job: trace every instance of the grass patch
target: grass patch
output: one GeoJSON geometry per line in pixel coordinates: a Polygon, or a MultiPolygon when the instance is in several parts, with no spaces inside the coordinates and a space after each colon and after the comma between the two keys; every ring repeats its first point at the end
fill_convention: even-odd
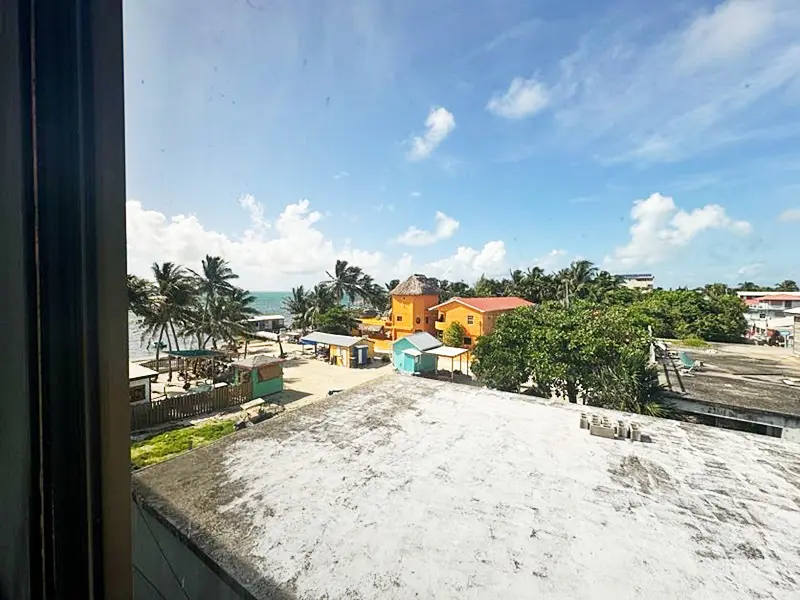
{"type": "Polygon", "coordinates": [[[159,434],[131,445],[131,461],[135,469],[158,463],[180,454],[190,449],[190,441],[193,448],[201,447],[234,431],[234,422],[230,420],[220,420],[211,423],[183,428],[159,434]]]}
{"type": "Polygon", "coordinates": [[[698,337],[687,337],[680,340],[679,345],[692,348],[708,348],[712,345],[698,337]]]}

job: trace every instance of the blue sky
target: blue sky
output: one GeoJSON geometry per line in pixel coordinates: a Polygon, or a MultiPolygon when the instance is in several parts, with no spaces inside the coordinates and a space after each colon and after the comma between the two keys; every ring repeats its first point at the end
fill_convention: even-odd
{"type": "Polygon", "coordinates": [[[694,285],[713,280],[734,283],[747,279],[767,283],[800,276],[800,4],[794,0],[733,0],[709,2],[410,1],[234,0],[201,3],[182,0],[139,0],[125,4],[125,61],[129,271],[145,274],[151,261],[174,260],[195,268],[205,253],[224,255],[251,290],[282,289],[319,280],[338,257],[356,262],[379,280],[419,273],[469,281],[535,265],[554,270],[581,256],[615,272],[653,272],[659,286],[694,285]]]}

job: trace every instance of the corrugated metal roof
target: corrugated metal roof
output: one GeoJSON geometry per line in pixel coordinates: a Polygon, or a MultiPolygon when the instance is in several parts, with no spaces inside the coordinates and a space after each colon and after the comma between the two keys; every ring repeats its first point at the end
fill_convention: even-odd
{"type": "Polygon", "coordinates": [[[408,341],[419,350],[424,351],[443,345],[441,344],[443,343],[427,332],[420,332],[401,338],[408,341]]]}
{"type": "Polygon", "coordinates": [[[157,371],[153,370],[136,363],[129,362],[129,380],[142,379],[152,377],[158,375],[157,371]]]}
{"type": "Polygon", "coordinates": [[[365,339],[362,337],[348,336],[318,332],[314,332],[302,337],[300,342],[313,343],[318,343],[328,345],[332,345],[344,347],[350,347],[360,343],[365,343],[365,339]]]}
{"type": "Polygon", "coordinates": [[[442,346],[425,351],[427,352],[425,353],[439,356],[452,358],[457,357],[469,352],[469,350],[464,348],[460,348],[447,346],[442,346]]]}
{"type": "Polygon", "coordinates": [[[235,366],[251,369],[259,368],[260,367],[284,362],[283,359],[277,357],[265,355],[254,355],[249,357],[235,361],[231,364],[235,366]]]}

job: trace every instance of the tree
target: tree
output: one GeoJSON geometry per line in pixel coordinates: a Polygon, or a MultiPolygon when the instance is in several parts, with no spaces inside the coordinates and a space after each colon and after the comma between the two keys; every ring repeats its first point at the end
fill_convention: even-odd
{"type": "Polygon", "coordinates": [[[789,280],[787,279],[776,285],[775,288],[776,291],[791,292],[795,292],[799,291],[797,283],[793,280],[789,280]]]}
{"type": "Polygon", "coordinates": [[[153,310],[153,297],[155,294],[155,287],[150,281],[132,274],[127,274],[127,283],[128,309],[136,316],[140,318],[151,317],[153,310]]]}
{"type": "Polygon", "coordinates": [[[399,279],[393,279],[391,280],[385,284],[386,292],[390,292],[401,283],[399,279]]]}
{"type": "Polygon", "coordinates": [[[522,308],[500,316],[492,333],[480,337],[474,350],[471,368],[478,379],[489,387],[503,391],[516,392],[530,379],[530,332],[534,326],[534,310],[522,308]]]}
{"type": "Polygon", "coordinates": [[[311,293],[306,292],[302,285],[296,288],[292,288],[290,296],[283,301],[283,307],[288,311],[292,318],[293,326],[305,332],[311,326],[311,312],[312,300],[311,293]]]}
{"type": "Polygon", "coordinates": [[[357,297],[366,299],[367,295],[366,292],[362,286],[364,282],[364,275],[360,267],[349,265],[347,261],[337,260],[335,266],[334,273],[326,272],[329,278],[327,284],[337,303],[341,303],[346,296],[353,303],[357,297]]]}
{"type": "Polygon", "coordinates": [[[330,288],[327,284],[317,284],[309,295],[309,301],[308,322],[309,326],[313,327],[317,326],[318,318],[324,313],[338,305],[337,302],[330,288]]]}
{"type": "Polygon", "coordinates": [[[475,282],[474,289],[475,296],[480,297],[487,297],[502,296],[504,293],[504,285],[499,281],[485,277],[485,275],[483,275],[475,282]]]}
{"type": "Polygon", "coordinates": [[[592,389],[587,404],[620,411],[659,417],[670,416],[674,411],[670,404],[664,400],[664,389],[659,380],[657,367],[650,364],[647,353],[640,351],[620,353],[618,362],[614,365],[603,365],[595,376],[592,389]]]}
{"type": "Polygon", "coordinates": [[[759,291],[761,288],[753,282],[747,281],[740,283],[737,287],[737,291],[759,291]]]}
{"type": "Polygon", "coordinates": [[[318,316],[316,320],[316,326],[317,330],[327,333],[343,335],[351,335],[352,330],[358,325],[358,321],[350,310],[340,306],[336,306],[329,309],[318,316]]]}
{"type": "Polygon", "coordinates": [[[444,331],[443,334],[442,340],[445,345],[455,347],[463,347],[465,338],[467,333],[465,328],[458,320],[450,323],[444,331]]]}

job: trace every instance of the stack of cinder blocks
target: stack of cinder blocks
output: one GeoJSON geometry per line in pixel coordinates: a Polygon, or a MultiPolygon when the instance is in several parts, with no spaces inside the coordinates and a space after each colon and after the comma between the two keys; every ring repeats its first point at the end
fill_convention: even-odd
{"type": "Polygon", "coordinates": [[[631,423],[629,428],[621,418],[615,425],[607,416],[601,417],[595,414],[589,415],[586,413],[582,413],[580,419],[580,428],[589,430],[589,434],[611,439],[615,439],[637,441],[641,441],[641,432],[638,423],[631,423]]]}

